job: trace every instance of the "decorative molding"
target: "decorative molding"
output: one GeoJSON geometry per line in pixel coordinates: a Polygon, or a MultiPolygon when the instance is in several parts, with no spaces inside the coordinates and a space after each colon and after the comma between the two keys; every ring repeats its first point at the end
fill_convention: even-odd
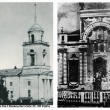
{"type": "Polygon", "coordinates": [[[67,49],[65,48],[60,48],[59,50],[58,48],[58,53],[66,53],[67,51],[67,49]]]}
{"type": "Polygon", "coordinates": [[[110,24],[103,22],[97,22],[95,23],[94,23],[88,26],[85,31],[84,33],[83,40],[87,40],[87,37],[89,34],[93,29],[94,28],[98,26],[102,26],[107,27],[110,31],[110,24]]]}

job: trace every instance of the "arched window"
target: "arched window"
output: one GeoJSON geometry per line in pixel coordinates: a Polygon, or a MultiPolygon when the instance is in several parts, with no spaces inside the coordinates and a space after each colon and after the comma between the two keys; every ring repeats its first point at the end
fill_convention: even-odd
{"type": "Polygon", "coordinates": [[[35,55],[33,54],[29,55],[31,56],[31,66],[34,66],[35,64],[35,55]]]}
{"type": "Polygon", "coordinates": [[[34,50],[32,49],[30,50],[30,53],[32,53],[32,54],[30,54],[30,57],[31,57],[31,66],[35,65],[35,54],[31,52],[34,52],[34,50]]]}
{"type": "Polygon", "coordinates": [[[34,43],[34,35],[33,34],[31,35],[32,43],[34,43]]]}

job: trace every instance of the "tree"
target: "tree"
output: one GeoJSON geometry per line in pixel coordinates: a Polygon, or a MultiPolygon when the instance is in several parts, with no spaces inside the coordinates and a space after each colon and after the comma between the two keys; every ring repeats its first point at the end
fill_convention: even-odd
{"type": "Polygon", "coordinates": [[[9,104],[8,96],[8,92],[6,86],[5,88],[3,84],[4,82],[2,77],[1,76],[0,83],[0,98],[2,102],[3,100],[3,104],[9,104]]]}

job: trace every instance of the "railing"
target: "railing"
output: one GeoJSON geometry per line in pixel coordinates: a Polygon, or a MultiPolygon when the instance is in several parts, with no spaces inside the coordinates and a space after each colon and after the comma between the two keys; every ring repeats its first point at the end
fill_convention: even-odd
{"type": "Polygon", "coordinates": [[[71,90],[59,90],[58,93],[58,102],[62,102],[73,103],[79,103],[77,102],[83,103],[94,104],[105,103],[109,102],[110,104],[110,91],[88,91],[90,90],[86,91],[82,91],[74,90],[75,91],[71,90]]]}
{"type": "Polygon", "coordinates": [[[23,42],[23,45],[27,45],[34,44],[40,44],[49,45],[49,43],[47,42],[41,41],[43,40],[37,40],[39,41],[29,42],[23,42]]]}

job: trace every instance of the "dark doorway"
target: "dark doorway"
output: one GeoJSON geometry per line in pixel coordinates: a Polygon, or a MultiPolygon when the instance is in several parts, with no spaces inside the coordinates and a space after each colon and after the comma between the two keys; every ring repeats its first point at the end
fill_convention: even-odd
{"type": "Polygon", "coordinates": [[[106,77],[106,65],[107,61],[100,57],[98,58],[93,61],[93,66],[94,64],[93,68],[94,66],[94,90],[101,90],[101,87],[102,77],[106,77]]]}
{"type": "Polygon", "coordinates": [[[99,71],[101,72],[101,76],[104,77],[106,76],[106,65],[107,61],[100,57],[98,58],[93,61],[94,69],[94,76],[96,76],[96,72],[100,72],[99,71]]]}
{"type": "Polygon", "coordinates": [[[78,82],[79,76],[79,60],[76,60],[72,59],[74,60],[69,60],[69,82],[78,82]]]}

